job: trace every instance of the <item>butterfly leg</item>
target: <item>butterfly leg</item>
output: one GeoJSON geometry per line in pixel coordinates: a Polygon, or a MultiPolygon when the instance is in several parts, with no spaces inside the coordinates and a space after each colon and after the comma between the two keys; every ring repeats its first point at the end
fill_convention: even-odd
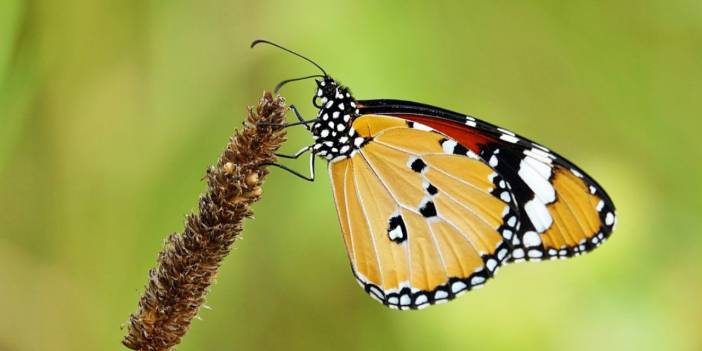
{"type": "Polygon", "coordinates": [[[305,125],[308,130],[309,128],[308,124],[312,123],[316,121],[316,119],[312,120],[304,120],[297,122],[288,123],[280,124],[265,122],[257,122],[257,126],[261,126],[278,127],[282,129],[283,129],[294,126],[301,125],[305,125]]]}
{"type": "Polygon", "coordinates": [[[304,125],[307,130],[310,130],[311,127],[309,125],[318,119],[305,120],[303,117],[294,105],[290,105],[289,109],[290,108],[294,113],[298,121],[296,122],[280,124],[277,124],[265,122],[258,122],[256,126],[273,126],[282,128],[286,128],[299,125],[304,125]]]}
{"type": "Polygon", "coordinates": [[[276,163],[264,163],[260,165],[273,166],[284,170],[299,178],[312,182],[315,180],[315,160],[316,158],[314,154],[310,154],[310,175],[306,176],[284,165],[276,163]]]}
{"type": "Polygon", "coordinates": [[[274,154],[278,157],[289,159],[296,159],[298,158],[305,153],[309,151],[310,151],[312,146],[305,146],[294,154],[292,155],[287,155],[275,153],[277,154],[274,154]]]}
{"type": "Polygon", "coordinates": [[[291,104],[289,107],[292,112],[293,110],[293,112],[300,123],[304,124],[306,129],[309,130],[310,130],[310,126],[307,124],[312,122],[316,120],[314,120],[306,121],[297,109],[296,106],[291,104]]]}

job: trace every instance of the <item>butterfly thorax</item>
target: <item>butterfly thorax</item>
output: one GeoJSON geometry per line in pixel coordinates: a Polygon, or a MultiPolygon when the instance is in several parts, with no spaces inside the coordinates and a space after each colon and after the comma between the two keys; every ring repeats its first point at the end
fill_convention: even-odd
{"type": "Polygon", "coordinates": [[[315,143],[312,149],[313,153],[330,160],[350,157],[354,152],[364,144],[365,138],[359,135],[353,127],[353,122],[359,115],[355,100],[347,88],[338,84],[328,76],[321,81],[317,81],[318,89],[313,103],[319,108],[316,121],[312,124],[311,129],[315,143]]]}

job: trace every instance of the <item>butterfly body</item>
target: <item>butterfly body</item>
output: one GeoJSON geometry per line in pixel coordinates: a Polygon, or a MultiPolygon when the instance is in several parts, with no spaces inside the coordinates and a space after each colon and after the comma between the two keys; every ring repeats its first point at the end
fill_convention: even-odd
{"type": "Polygon", "coordinates": [[[314,103],[319,109],[316,120],[311,126],[311,130],[315,143],[312,147],[312,153],[329,160],[334,160],[347,158],[365,142],[365,138],[359,135],[353,126],[354,120],[358,117],[359,113],[355,100],[348,89],[339,85],[331,77],[318,82],[318,88],[315,97],[315,103],[318,98],[319,104],[314,103]]]}

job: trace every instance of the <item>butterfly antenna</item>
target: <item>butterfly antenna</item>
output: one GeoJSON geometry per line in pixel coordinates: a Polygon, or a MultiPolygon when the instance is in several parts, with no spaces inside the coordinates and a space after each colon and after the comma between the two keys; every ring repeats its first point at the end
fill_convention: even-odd
{"type": "Polygon", "coordinates": [[[281,88],[286,84],[292,82],[309,79],[312,78],[323,78],[326,76],[322,75],[311,75],[309,76],[308,76],[297,78],[288,79],[284,80],[277,84],[274,90],[274,93],[278,93],[281,88]]]}
{"type": "Polygon", "coordinates": [[[328,75],[324,69],[319,65],[310,59],[296,52],[269,41],[260,39],[258,40],[253,41],[250,47],[253,48],[257,45],[261,43],[268,44],[283,50],[287,52],[297,56],[309,62],[315,66],[323,73],[325,77],[328,76],[328,75]]]}

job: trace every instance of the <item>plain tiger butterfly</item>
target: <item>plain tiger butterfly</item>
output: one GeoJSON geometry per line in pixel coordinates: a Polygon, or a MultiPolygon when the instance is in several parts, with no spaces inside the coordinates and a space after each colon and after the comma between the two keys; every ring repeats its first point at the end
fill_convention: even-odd
{"type": "Polygon", "coordinates": [[[368,294],[388,307],[399,309],[417,309],[446,301],[485,284],[504,263],[572,257],[590,251],[599,246],[610,236],[616,221],[614,205],[601,186],[584,171],[553,151],[524,137],[471,116],[424,104],[398,100],[357,100],[347,87],[339,84],[312,60],[269,41],[257,40],[251,46],[261,43],[270,44],[306,60],[321,70],[323,74],[285,80],[276,86],[276,92],[286,83],[316,77],[317,88],[312,102],[318,110],[315,119],[305,120],[294,106],[289,106],[299,120],[284,126],[304,125],[311,133],[315,142],[292,155],[278,155],[287,158],[297,158],[306,153],[310,153],[310,176],[305,176],[281,164],[272,164],[307,180],[313,181],[316,156],[326,159],[342,233],[354,276],[368,294]]]}

